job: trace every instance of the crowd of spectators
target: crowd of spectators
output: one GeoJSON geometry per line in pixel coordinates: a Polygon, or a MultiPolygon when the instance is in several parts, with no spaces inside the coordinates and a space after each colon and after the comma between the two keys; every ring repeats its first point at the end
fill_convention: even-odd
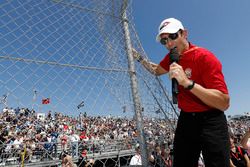
{"type": "MultiPolygon", "coordinates": [[[[81,114],[76,117],[71,116],[49,111],[43,118],[36,111],[26,108],[4,108],[0,114],[0,152],[1,156],[19,156],[25,149],[25,161],[31,161],[35,156],[43,154],[43,159],[51,159],[58,158],[58,151],[70,150],[72,156],[77,156],[84,157],[91,151],[100,151],[100,149],[96,143],[101,143],[107,141],[118,140],[122,140],[126,149],[132,149],[133,143],[137,143],[137,138],[138,134],[136,128],[136,123],[133,119],[124,117],[122,118],[109,116],[105,117],[99,117],[88,116],[85,114],[81,114]],[[89,143],[90,140],[94,145],[83,145],[79,146],[79,142],[89,143]]],[[[170,160],[173,137],[173,133],[171,128],[166,120],[157,118],[144,118],[144,129],[148,144],[149,150],[152,151],[152,155],[156,155],[160,153],[162,158],[169,164],[171,164],[170,160]]],[[[249,120],[236,120],[230,119],[228,122],[229,130],[235,135],[239,142],[249,127],[249,120]]],[[[159,160],[153,158],[152,163],[159,160]]]]}
{"type": "MultiPolygon", "coordinates": [[[[31,161],[36,156],[41,156],[45,159],[50,159],[57,158],[58,150],[70,150],[73,156],[80,152],[80,156],[84,157],[91,151],[98,151],[98,143],[115,140],[123,140],[123,146],[127,149],[132,149],[133,143],[137,143],[137,135],[136,124],[134,120],[129,118],[121,118],[108,116],[106,117],[96,117],[88,116],[85,114],[81,114],[76,117],[71,116],[60,113],[52,113],[50,110],[44,117],[35,111],[27,108],[4,108],[0,114],[0,152],[2,156],[19,156],[25,150],[25,161],[31,161]],[[78,147],[79,142],[89,143],[88,140],[95,144],[90,146],[82,145],[78,147]]],[[[160,140],[170,144],[172,140],[171,131],[168,127],[168,123],[164,120],[151,118],[149,119],[145,119],[145,133],[148,139],[149,144],[153,147],[160,140]]]]}

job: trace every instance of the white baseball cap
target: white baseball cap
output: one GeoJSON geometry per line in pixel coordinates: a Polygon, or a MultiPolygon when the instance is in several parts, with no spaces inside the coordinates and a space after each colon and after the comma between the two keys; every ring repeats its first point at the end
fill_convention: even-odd
{"type": "Polygon", "coordinates": [[[184,28],[181,22],[178,20],[174,18],[169,18],[164,20],[163,20],[160,25],[158,29],[158,35],[156,37],[156,41],[159,42],[160,40],[160,35],[164,33],[172,33],[170,34],[178,32],[180,29],[184,30],[184,28]]]}

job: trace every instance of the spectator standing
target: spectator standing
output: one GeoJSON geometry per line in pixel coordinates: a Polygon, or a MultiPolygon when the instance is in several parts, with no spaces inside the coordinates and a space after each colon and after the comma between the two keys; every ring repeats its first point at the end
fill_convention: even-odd
{"type": "Polygon", "coordinates": [[[68,137],[64,132],[60,138],[61,142],[62,150],[67,150],[68,138],[68,137]]]}
{"type": "Polygon", "coordinates": [[[240,146],[236,146],[235,143],[234,136],[232,135],[230,135],[230,143],[231,147],[230,152],[230,167],[250,167],[250,162],[246,151],[240,146]]]}
{"type": "Polygon", "coordinates": [[[77,165],[73,162],[72,158],[67,152],[63,151],[61,155],[62,163],[62,167],[77,167],[77,165]]]}
{"type": "Polygon", "coordinates": [[[250,128],[248,128],[248,129],[245,134],[244,134],[242,139],[241,142],[242,147],[246,150],[249,156],[250,156],[250,128]]]}
{"type": "Polygon", "coordinates": [[[74,131],[72,131],[70,136],[69,136],[71,144],[72,157],[73,156],[77,156],[78,154],[78,143],[80,140],[80,139],[79,135],[75,134],[74,131]]]}
{"type": "Polygon", "coordinates": [[[135,154],[131,159],[130,161],[130,165],[142,165],[141,156],[140,149],[138,145],[135,149],[136,153],[135,154]]]}

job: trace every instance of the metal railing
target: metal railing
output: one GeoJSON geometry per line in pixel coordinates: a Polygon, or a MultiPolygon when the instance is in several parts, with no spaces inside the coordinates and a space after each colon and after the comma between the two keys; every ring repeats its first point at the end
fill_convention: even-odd
{"type": "Polygon", "coordinates": [[[134,149],[135,141],[119,140],[87,140],[89,141],[68,142],[65,146],[58,142],[57,143],[53,142],[44,142],[36,143],[32,145],[22,144],[7,144],[3,143],[0,147],[1,154],[0,155],[0,166],[19,166],[23,164],[26,166],[50,166],[57,165],[61,164],[61,160],[60,156],[63,151],[67,152],[72,158],[75,163],[84,163],[80,161],[86,161],[89,159],[101,160],[102,159],[130,156],[135,153],[134,149]]]}

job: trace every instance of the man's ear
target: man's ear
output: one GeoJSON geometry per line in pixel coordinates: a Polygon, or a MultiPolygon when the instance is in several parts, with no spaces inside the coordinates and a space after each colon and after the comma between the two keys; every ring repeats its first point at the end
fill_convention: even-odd
{"type": "Polygon", "coordinates": [[[186,38],[187,40],[188,35],[188,31],[186,29],[181,31],[183,32],[181,33],[182,37],[186,38]]]}

